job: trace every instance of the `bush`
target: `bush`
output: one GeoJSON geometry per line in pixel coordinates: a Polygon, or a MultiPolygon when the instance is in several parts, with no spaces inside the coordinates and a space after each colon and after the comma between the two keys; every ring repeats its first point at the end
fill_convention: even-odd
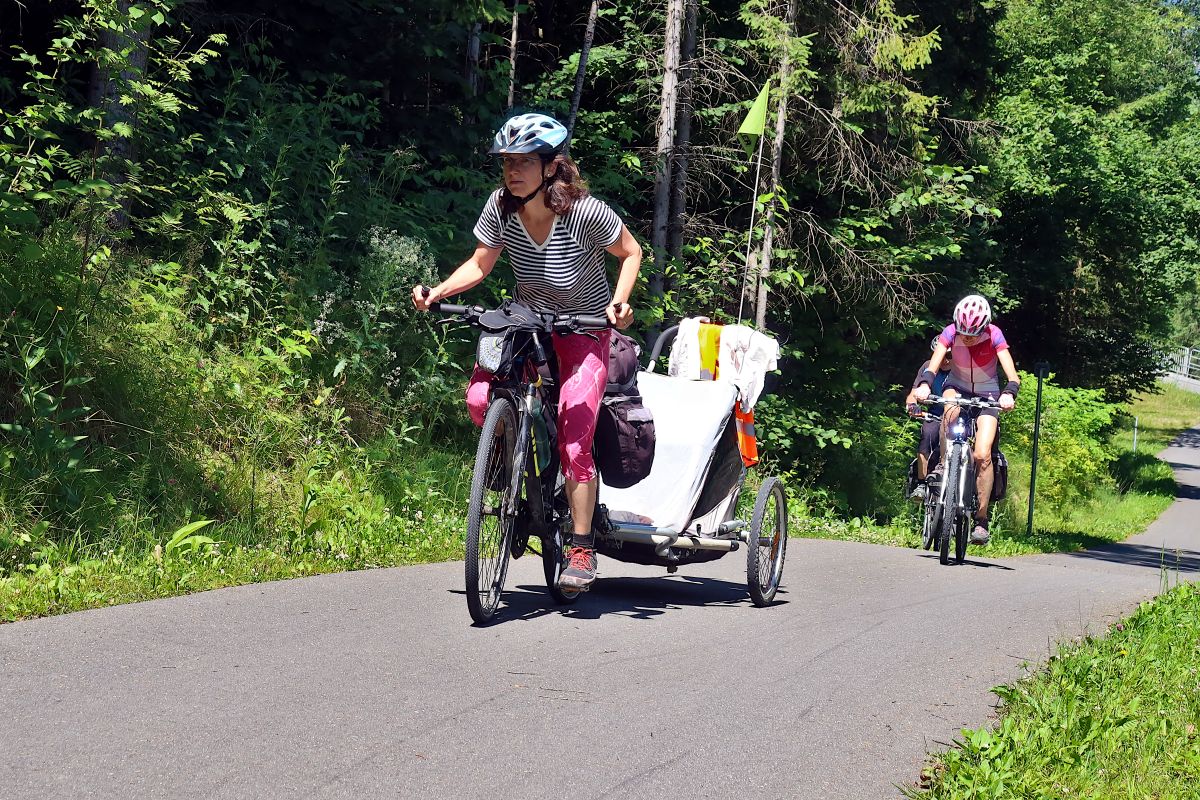
{"type": "MultiPolygon", "coordinates": [[[[1108,469],[1116,457],[1106,444],[1106,440],[1121,406],[1103,401],[1103,390],[1059,387],[1051,377],[1043,381],[1043,413],[1040,431],[1037,491],[1039,500],[1045,500],[1051,508],[1060,513],[1066,512],[1070,506],[1088,498],[1100,488],[1111,488],[1116,485],[1108,469]]],[[[1015,409],[1001,418],[1001,447],[1011,447],[1019,458],[1026,460],[1031,456],[1037,378],[1022,372],[1023,391],[1015,409]]]]}

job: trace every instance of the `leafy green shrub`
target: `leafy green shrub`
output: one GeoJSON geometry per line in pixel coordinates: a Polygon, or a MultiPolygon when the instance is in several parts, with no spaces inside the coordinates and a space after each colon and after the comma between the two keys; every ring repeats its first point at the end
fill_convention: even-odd
{"type": "MultiPolygon", "coordinates": [[[[1061,514],[1073,504],[1083,501],[1100,488],[1115,486],[1109,468],[1115,457],[1105,442],[1120,406],[1103,400],[1103,390],[1059,387],[1050,377],[1043,382],[1043,413],[1040,431],[1037,489],[1039,502],[1044,501],[1061,514]]],[[[1014,410],[1001,417],[1001,447],[1010,446],[1025,458],[1031,454],[1037,378],[1023,372],[1021,398],[1014,410]]]]}

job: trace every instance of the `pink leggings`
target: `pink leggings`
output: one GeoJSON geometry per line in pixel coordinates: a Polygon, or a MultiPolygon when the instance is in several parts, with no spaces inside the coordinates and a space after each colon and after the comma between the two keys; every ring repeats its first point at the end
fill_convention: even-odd
{"type": "MultiPolygon", "coordinates": [[[[592,446],[598,411],[607,379],[610,331],[595,332],[598,340],[584,334],[552,335],[553,348],[557,357],[560,383],[558,411],[558,447],[564,476],[569,480],[585,484],[597,476],[592,454],[592,446]]],[[[494,376],[476,365],[467,389],[466,398],[471,418],[477,426],[482,426],[489,402],[489,392],[494,376]]]]}

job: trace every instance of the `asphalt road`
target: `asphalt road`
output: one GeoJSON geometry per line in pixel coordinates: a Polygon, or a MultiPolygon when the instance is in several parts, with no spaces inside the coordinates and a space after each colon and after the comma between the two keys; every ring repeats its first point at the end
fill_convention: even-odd
{"type": "Polygon", "coordinates": [[[917,777],[925,752],[951,741],[960,728],[988,722],[995,700],[988,690],[1044,659],[1057,640],[1096,632],[1161,589],[1163,563],[1189,581],[1200,574],[1200,435],[1197,428],[1164,453],[1181,482],[1180,499],[1146,533],[1119,545],[1083,553],[1003,559],[970,558],[964,566],[942,567],[926,553],[853,543],[792,540],[779,605],[757,610],[747,601],[741,552],[675,576],[603,559],[598,587],[567,613],[550,607],[535,557],[514,562],[503,623],[471,628],[461,592],[461,563],[370,571],[251,586],[0,626],[0,797],[312,798],[894,798],[917,777]]]}

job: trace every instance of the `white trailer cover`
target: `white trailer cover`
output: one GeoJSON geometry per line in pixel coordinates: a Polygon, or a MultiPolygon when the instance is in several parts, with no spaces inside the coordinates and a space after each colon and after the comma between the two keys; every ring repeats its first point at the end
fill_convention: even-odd
{"type": "Polygon", "coordinates": [[[619,489],[600,484],[599,501],[607,506],[614,521],[643,522],[671,532],[682,532],[688,524],[703,487],[709,464],[725,425],[730,423],[738,389],[729,382],[696,381],[642,371],[638,373],[638,385],[644,404],[653,414],[656,434],[655,458],[649,476],[630,488],[619,489]]]}

